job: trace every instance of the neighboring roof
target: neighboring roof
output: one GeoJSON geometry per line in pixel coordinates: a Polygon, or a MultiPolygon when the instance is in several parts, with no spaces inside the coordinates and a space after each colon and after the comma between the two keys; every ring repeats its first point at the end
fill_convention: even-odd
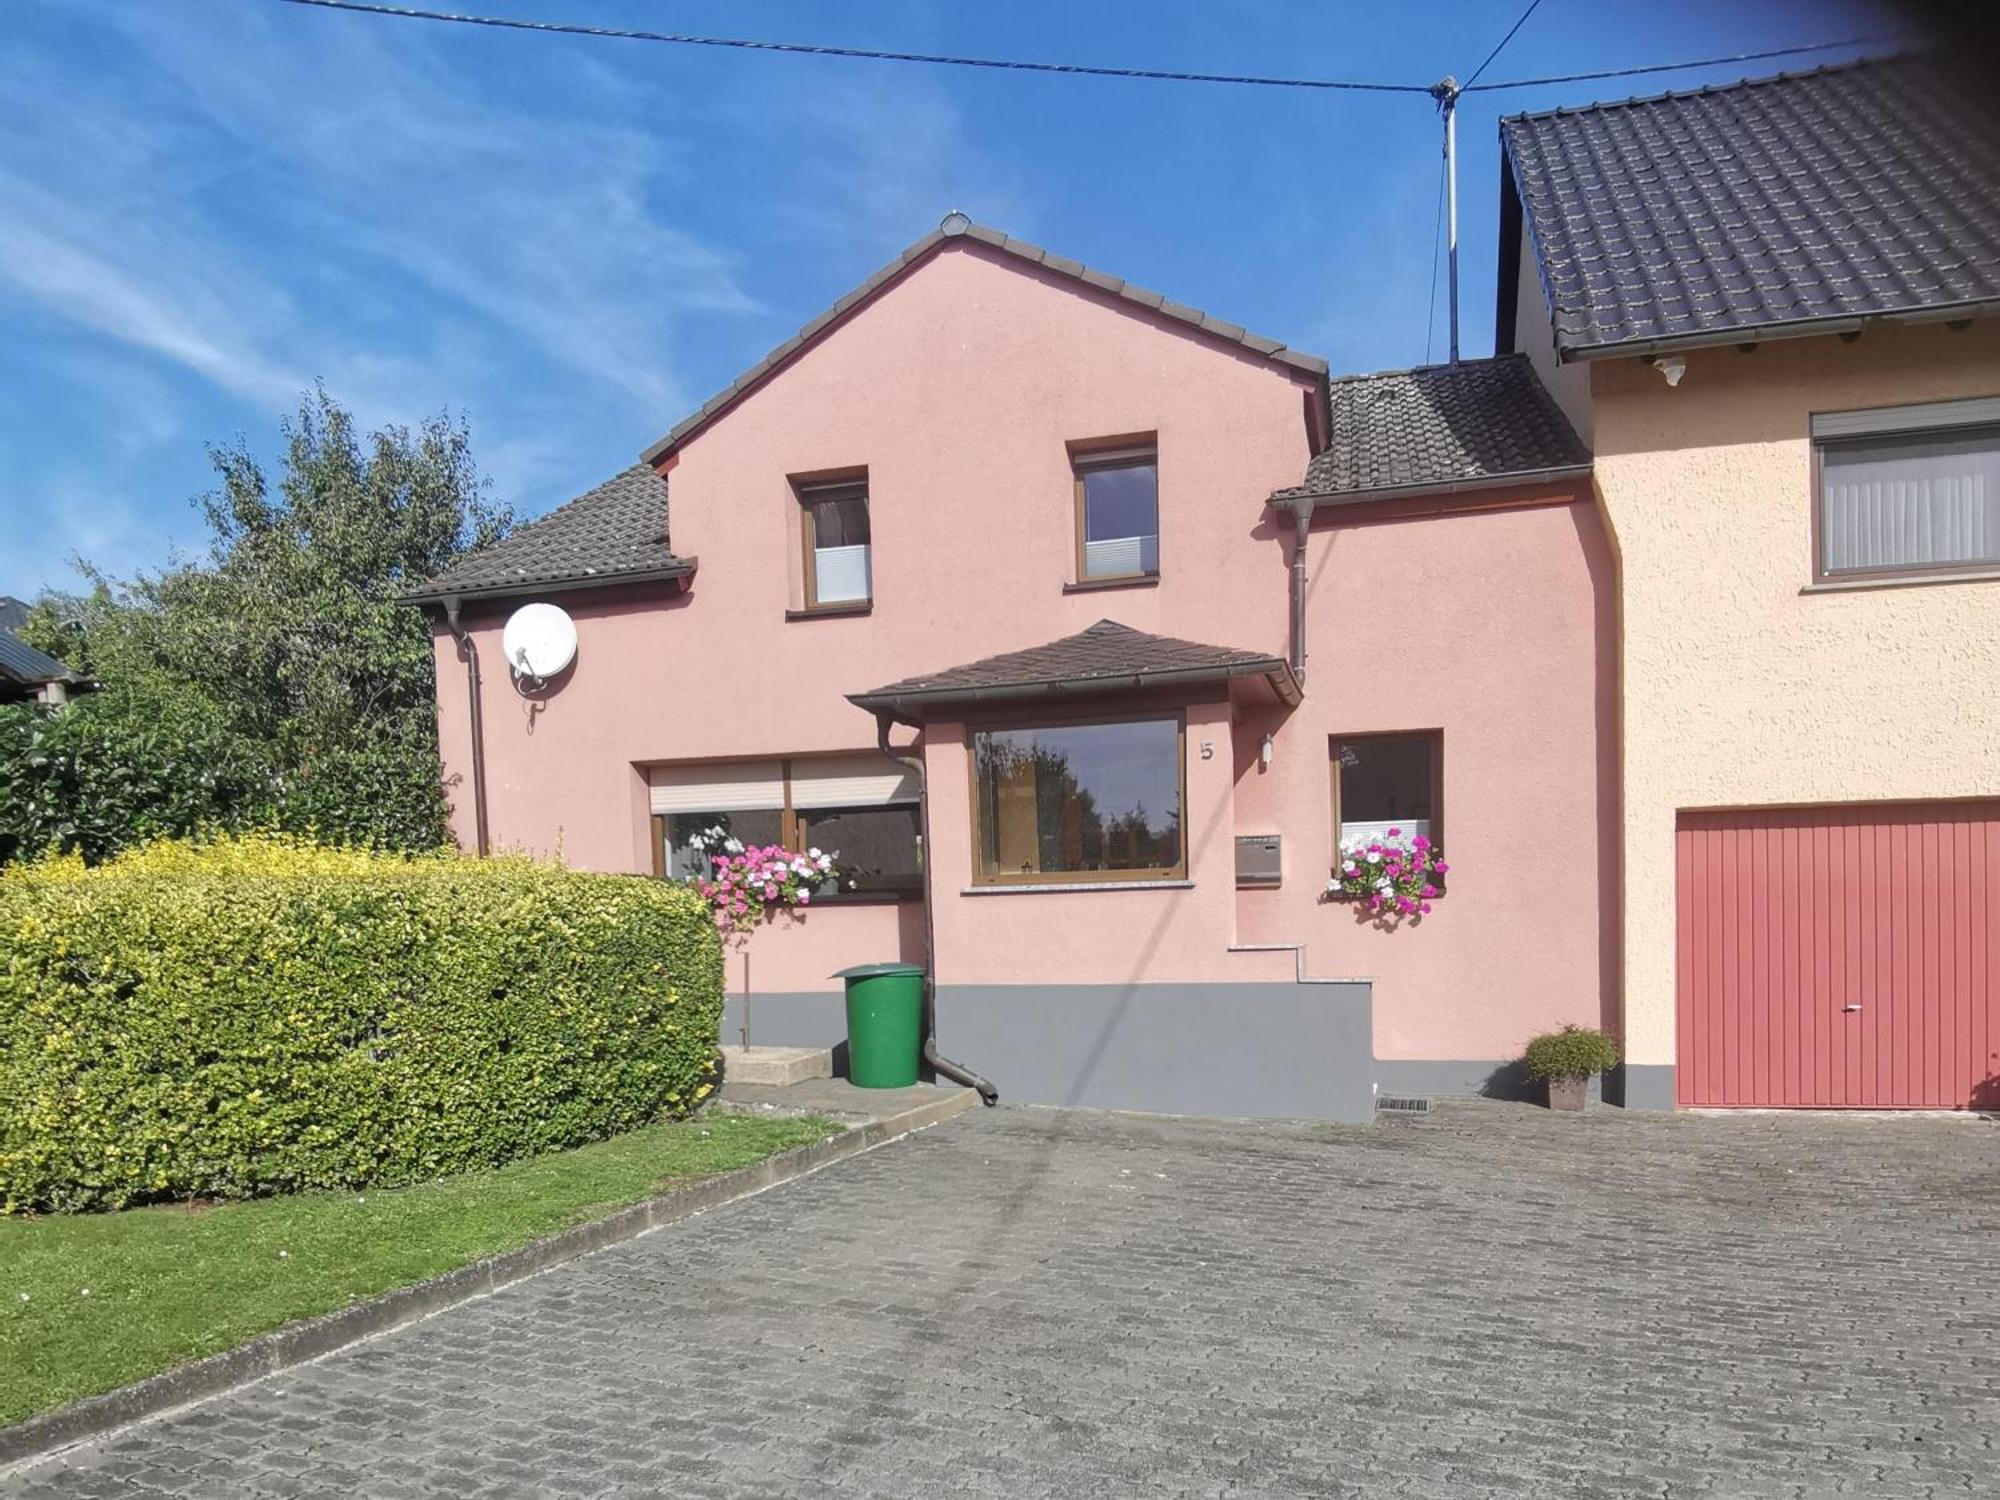
{"type": "Polygon", "coordinates": [[[640,463],[465,559],[406,596],[412,602],[458,597],[504,597],[516,593],[682,577],[694,572],[695,559],[677,557],[668,545],[668,483],[649,465],[640,463]]]}
{"type": "Polygon", "coordinates": [[[648,462],[656,462],[825,333],[844,316],[958,238],[970,240],[1125,301],[1149,313],[1177,321],[1299,373],[1323,379],[1329,368],[1325,360],[1290,349],[1283,344],[1093,269],[953,213],[939,227],[908,248],[751,367],[642,454],[648,462]]]}
{"type": "MultiPolygon", "coordinates": [[[[1558,350],[1567,358],[1844,329],[1867,317],[1948,317],[2000,310],[2000,128],[1988,80],[1968,79],[1931,55],[1863,62],[1682,93],[1502,119],[1500,130],[1512,186],[1525,210],[1558,350]]],[[[1502,310],[1518,270],[1518,236],[1502,235],[1502,310]]]]}
{"type": "Polygon", "coordinates": [[[51,682],[77,683],[83,679],[60,661],[21,640],[15,633],[27,620],[31,607],[21,600],[8,596],[0,596],[0,679],[26,686],[38,686],[51,682]]]}
{"type": "Polygon", "coordinates": [[[1329,383],[1329,445],[1310,459],[1302,484],[1273,494],[1274,504],[1302,498],[1357,499],[1491,484],[1587,470],[1592,457],[1522,354],[1406,370],[1340,378],[1329,383]]]}
{"type": "Polygon", "coordinates": [[[1263,677],[1284,702],[1298,702],[1299,686],[1286,660],[1268,654],[1200,644],[1142,632],[1106,619],[1079,633],[1042,645],[910,678],[871,691],[849,695],[849,700],[864,709],[908,714],[935,707],[1086,692],[1107,693],[1173,685],[1218,684],[1237,677],[1263,677]]]}

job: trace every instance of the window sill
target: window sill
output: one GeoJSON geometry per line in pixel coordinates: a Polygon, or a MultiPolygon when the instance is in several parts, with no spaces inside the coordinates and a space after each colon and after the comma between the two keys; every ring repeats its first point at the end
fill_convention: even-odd
{"type": "Polygon", "coordinates": [[[997,883],[966,886],[959,891],[962,896],[994,896],[1085,893],[1127,891],[1193,889],[1194,881],[1187,879],[1156,880],[1143,879],[1126,881],[1112,880],[1059,883],[997,883]]]}
{"type": "Polygon", "coordinates": [[[893,892],[844,892],[833,895],[816,895],[805,910],[828,910],[861,906],[875,907],[921,902],[921,894],[904,894],[893,892]]]}
{"type": "Polygon", "coordinates": [[[1808,583],[1799,590],[1802,595],[1849,592],[1893,588],[1959,583],[2000,581],[2000,568],[1982,569],[1974,570],[1899,574],[1869,577],[1823,579],[1808,583]]]}
{"type": "Polygon", "coordinates": [[[872,600],[863,602],[822,605],[799,609],[786,609],[785,616],[786,621],[795,621],[848,616],[866,616],[872,612],[872,600]]]}
{"type": "Polygon", "coordinates": [[[1151,574],[1123,576],[1064,583],[1062,591],[1065,595],[1072,594],[1138,588],[1157,587],[1161,577],[1156,573],[1151,574]]]}

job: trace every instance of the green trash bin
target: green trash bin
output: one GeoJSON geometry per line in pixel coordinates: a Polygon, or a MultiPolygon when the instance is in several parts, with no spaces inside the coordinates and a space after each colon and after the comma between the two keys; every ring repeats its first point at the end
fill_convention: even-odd
{"type": "Polygon", "coordinates": [[[844,979],[849,1054],[848,1077],[855,1086],[870,1088],[906,1087],[917,1083],[921,1038],[924,970],[921,966],[904,963],[877,963],[848,968],[831,976],[844,979]]]}

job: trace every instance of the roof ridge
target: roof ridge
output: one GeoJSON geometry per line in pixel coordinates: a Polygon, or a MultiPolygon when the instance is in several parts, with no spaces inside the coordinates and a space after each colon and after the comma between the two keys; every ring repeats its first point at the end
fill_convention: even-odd
{"type": "Polygon", "coordinates": [[[1935,46],[1923,46],[1820,65],[1809,69],[1788,70],[1691,88],[1569,105],[1558,105],[1548,109],[1501,116],[1499,126],[1651,105],[1742,90],[1748,90],[1936,55],[1935,46]]]}
{"type": "Polygon", "coordinates": [[[1270,361],[1318,379],[1326,379],[1329,362],[1129,282],[977,222],[954,210],[934,228],[806,323],[642,453],[642,461],[654,464],[736,403],[852,311],[931,256],[959,239],[975,242],[1137,306],[1144,311],[1239,346],[1270,361]]]}
{"type": "Polygon", "coordinates": [[[1418,375],[1462,369],[1468,366],[1487,366],[1528,359],[1523,351],[1506,351],[1484,356],[1398,368],[1329,376],[1329,385],[1347,384],[1394,377],[1418,375]]]}

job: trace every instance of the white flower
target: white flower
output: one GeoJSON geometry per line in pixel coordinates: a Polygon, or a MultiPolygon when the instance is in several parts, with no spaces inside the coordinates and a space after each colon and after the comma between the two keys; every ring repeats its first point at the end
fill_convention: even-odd
{"type": "Polygon", "coordinates": [[[1366,856],[1367,862],[1371,864],[1379,864],[1382,859],[1381,853],[1374,851],[1369,851],[1366,856]]]}
{"type": "Polygon", "coordinates": [[[1375,889],[1384,892],[1390,892],[1393,888],[1393,884],[1391,880],[1386,877],[1380,879],[1376,882],[1375,889]]]}
{"type": "Polygon", "coordinates": [[[1353,875],[1358,873],[1358,867],[1356,863],[1353,859],[1348,859],[1343,864],[1342,869],[1344,874],[1353,875]]]}
{"type": "Polygon", "coordinates": [[[744,846],[740,840],[730,836],[725,840],[723,845],[725,852],[732,854],[739,854],[743,852],[744,846]]]}

